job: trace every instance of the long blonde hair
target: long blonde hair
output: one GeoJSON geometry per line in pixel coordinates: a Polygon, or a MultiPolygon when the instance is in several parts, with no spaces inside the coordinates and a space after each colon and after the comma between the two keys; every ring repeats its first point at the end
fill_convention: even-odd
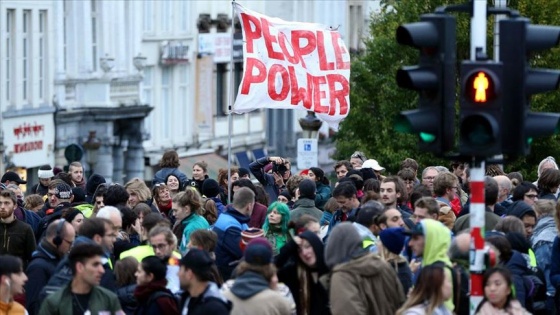
{"type": "Polygon", "coordinates": [[[423,267],[415,286],[410,295],[402,307],[397,310],[396,315],[402,315],[407,310],[417,305],[423,305],[427,302],[425,314],[432,314],[432,312],[445,302],[442,289],[445,279],[445,271],[443,266],[431,265],[423,267]]]}

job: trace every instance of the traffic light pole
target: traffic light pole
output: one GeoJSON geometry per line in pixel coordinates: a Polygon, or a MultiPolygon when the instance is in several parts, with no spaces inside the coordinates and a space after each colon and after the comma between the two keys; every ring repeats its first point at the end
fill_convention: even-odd
{"type": "Polygon", "coordinates": [[[470,188],[470,202],[470,233],[471,237],[470,252],[470,281],[471,285],[470,290],[470,314],[475,314],[476,309],[483,298],[484,294],[483,275],[485,268],[485,204],[484,185],[485,163],[483,159],[482,161],[472,160],[470,172],[471,177],[470,188]]]}
{"type": "MultiPolygon", "coordinates": [[[[478,161],[474,158],[471,167],[470,199],[471,203],[470,208],[470,234],[471,238],[470,247],[470,314],[474,315],[477,308],[484,296],[483,274],[485,269],[484,261],[485,235],[485,208],[484,185],[485,164],[484,160],[478,161]]],[[[471,19],[471,52],[470,59],[473,61],[486,57],[487,6],[487,0],[472,0],[473,11],[473,15],[471,19]]]]}

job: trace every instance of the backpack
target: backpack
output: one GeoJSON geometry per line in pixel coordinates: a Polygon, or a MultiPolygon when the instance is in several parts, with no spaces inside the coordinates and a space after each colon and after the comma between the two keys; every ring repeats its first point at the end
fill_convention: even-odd
{"type": "Polygon", "coordinates": [[[454,313],[458,315],[466,315],[470,314],[470,296],[469,285],[470,281],[469,272],[459,264],[456,264],[452,267],[451,267],[444,263],[439,261],[434,264],[448,269],[451,272],[453,288],[453,293],[454,313]]]}
{"type": "Polygon", "coordinates": [[[151,304],[156,302],[160,297],[168,297],[174,301],[176,306],[178,310],[179,309],[180,303],[180,296],[176,295],[175,295],[168,290],[163,290],[165,291],[157,291],[150,296],[146,304],[147,305],[151,305],[151,304]]]}
{"type": "Polygon", "coordinates": [[[546,280],[543,273],[540,269],[536,268],[530,268],[527,273],[522,276],[523,282],[526,292],[526,309],[530,312],[534,314],[547,314],[547,293],[546,280]]]}

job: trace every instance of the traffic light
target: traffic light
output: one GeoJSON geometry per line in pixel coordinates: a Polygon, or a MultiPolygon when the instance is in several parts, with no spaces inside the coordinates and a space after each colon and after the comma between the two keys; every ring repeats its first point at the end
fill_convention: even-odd
{"type": "Polygon", "coordinates": [[[395,128],[398,132],[414,133],[419,135],[419,146],[421,150],[428,151],[440,156],[454,147],[455,125],[455,90],[456,82],[455,73],[456,51],[456,22],[455,17],[442,14],[424,14],[419,22],[402,25],[397,28],[396,35],[397,42],[402,45],[411,46],[420,50],[419,65],[404,67],[397,71],[396,80],[399,87],[419,91],[418,109],[401,112],[396,121],[395,128]]]}
{"type": "Polygon", "coordinates": [[[534,69],[530,67],[528,56],[531,52],[548,49],[558,45],[560,38],[560,26],[531,25],[529,20],[525,18],[514,18],[500,21],[500,59],[503,64],[504,88],[507,92],[504,96],[503,127],[503,153],[509,157],[522,156],[529,154],[531,144],[533,137],[546,136],[557,134],[560,120],[560,114],[552,113],[539,113],[530,111],[530,101],[531,95],[558,89],[560,81],[560,70],[534,69]]]}
{"type": "Polygon", "coordinates": [[[459,151],[462,156],[475,156],[484,157],[496,155],[501,153],[501,147],[500,124],[502,117],[502,109],[503,91],[501,87],[502,75],[502,64],[491,61],[463,61],[461,68],[460,122],[460,140],[459,151]]]}

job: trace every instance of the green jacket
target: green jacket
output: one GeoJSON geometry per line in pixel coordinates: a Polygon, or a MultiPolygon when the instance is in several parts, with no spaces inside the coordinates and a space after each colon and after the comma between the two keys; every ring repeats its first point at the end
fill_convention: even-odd
{"type": "Polygon", "coordinates": [[[184,255],[187,251],[187,246],[189,242],[190,238],[190,234],[196,230],[201,229],[209,229],[210,225],[205,218],[195,213],[193,213],[186,218],[182,220],[181,225],[182,223],[183,229],[183,235],[181,240],[179,240],[180,244],[179,245],[179,251],[184,255]]]}
{"type": "MultiPolygon", "coordinates": [[[[92,287],[92,289],[89,301],[89,305],[88,309],[91,314],[124,315],[120,304],[117,295],[110,291],[99,286],[92,287]]],[[[71,281],[70,283],[58,291],[52,294],[45,299],[42,304],[38,315],[48,315],[52,314],[61,315],[73,315],[73,298],[71,290],[71,281]]]]}

